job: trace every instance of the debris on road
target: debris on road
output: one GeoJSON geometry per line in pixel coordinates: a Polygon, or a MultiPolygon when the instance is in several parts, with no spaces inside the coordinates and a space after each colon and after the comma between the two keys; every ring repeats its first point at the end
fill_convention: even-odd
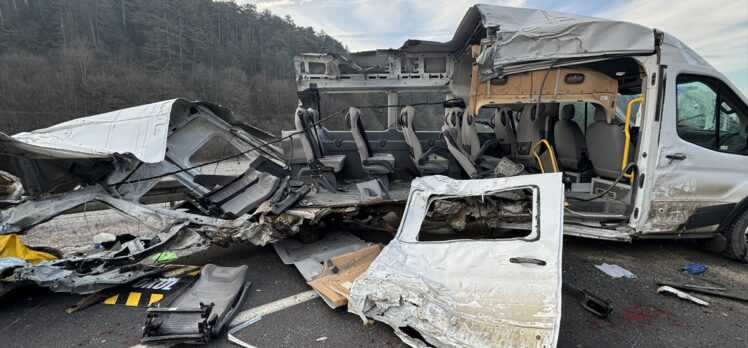
{"type": "Polygon", "coordinates": [[[23,244],[23,243],[19,236],[15,234],[7,234],[5,235],[0,235],[0,260],[7,258],[12,258],[24,260],[32,264],[36,264],[45,261],[57,260],[57,257],[48,253],[32,249],[23,244]]]}
{"type": "Polygon", "coordinates": [[[662,286],[657,289],[657,293],[667,293],[675,295],[679,298],[691,301],[699,305],[705,306],[709,306],[709,302],[704,301],[689,294],[669,286],[662,286]]]}
{"type": "Polygon", "coordinates": [[[689,263],[685,265],[681,269],[684,274],[685,274],[693,276],[694,275],[698,275],[707,272],[708,268],[704,265],[700,263],[689,263]]]}
{"type": "Polygon", "coordinates": [[[748,301],[748,295],[726,292],[727,288],[721,288],[725,290],[720,290],[720,287],[714,288],[708,287],[694,286],[682,284],[678,284],[665,282],[657,282],[659,284],[690,291],[710,295],[742,301],[748,301]]]}
{"type": "Polygon", "coordinates": [[[228,332],[228,340],[242,347],[247,348],[256,348],[256,347],[245,342],[235,336],[234,335],[238,332],[252,325],[261,320],[262,317],[257,316],[244,322],[232,328],[228,332]]]}
{"type": "Polygon", "coordinates": [[[610,303],[612,302],[608,299],[603,299],[589,291],[564,282],[563,285],[563,290],[564,290],[576,299],[579,300],[584,309],[601,318],[607,318],[613,309],[610,303]]]}
{"type": "Polygon", "coordinates": [[[604,263],[600,265],[595,265],[595,267],[602,271],[613,278],[636,278],[636,275],[625,269],[615,264],[610,264],[604,263]]]}
{"type": "Polygon", "coordinates": [[[228,324],[245,299],[251,284],[246,278],[248,266],[232,267],[221,267],[211,264],[207,264],[201,269],[200,276],[196,282],[166,303],[159,303],[154,307],[150,307],[147,311],[147,320],[143,332],[141,343],[207,343],[211,338],[219,335],[224,326],[228,324]]]}

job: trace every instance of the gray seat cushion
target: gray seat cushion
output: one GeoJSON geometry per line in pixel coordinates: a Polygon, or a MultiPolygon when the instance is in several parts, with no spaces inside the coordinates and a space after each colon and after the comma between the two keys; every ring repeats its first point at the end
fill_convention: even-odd
{"type": "Polygon", "coordinates": [[[344,165],[346,157],[345,155],[327,155],[318,159],[324,165],[333,168],[334,173],[337,173],[341,171],[344,165]]]}
{"type": "Polygon", "coordinates": [[[578,124],[572,120],[575,113],[574,105],[568,104],[562,108],[561,118],[555,126],[554,131],[554,138],[556,154],[560,162],[564,169],[575,171],[579,169],[579,161],[587,155],[587,145],[584,134],[578,124]]]}

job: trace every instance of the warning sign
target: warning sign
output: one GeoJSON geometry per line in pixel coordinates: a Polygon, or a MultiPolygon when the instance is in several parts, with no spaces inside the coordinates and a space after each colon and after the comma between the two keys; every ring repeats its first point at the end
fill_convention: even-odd
{"type": "Polygon", "coordinates": [[[134,283],[123,291],[104,300],[103,304],[132,306],[137,307],[147,307],[161,300],[168,295],[178,290],[194,281],[195,276],[186,276],[188,277],[150,278],[144,278],[134,283]]]}

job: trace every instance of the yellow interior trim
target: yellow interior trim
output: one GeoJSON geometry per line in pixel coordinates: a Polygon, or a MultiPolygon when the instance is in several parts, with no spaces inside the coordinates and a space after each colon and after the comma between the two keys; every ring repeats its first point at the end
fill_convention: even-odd
{"type": "MultiPolygon", "coordinates": [[[[622,160],[621,168],[622,172],[626,167],[628,163],[627,162],[630,149],[630,141],[631,137],[629,128],[630,126],[632,108],[635,103],[640,103],[640,110],[643,105],[644,99],[643,95],[630,101],[627,106],[626,116],[624,129],[625,137],[625,141],[622,160]]],[[[622,173],[633,183],[634,177],[633,173],[622,173]]]]}
{"type": "Polygon", "coordinates": [[[546,139],[542,139],[536,143],[532,148],[532,152],[537,161],[539,166],[542,173],[545,173],[545,168],[544,170],[543,164],[539,155],[536,150],[541,144],[545,145],[549,152],[551,158],[551,162],[553,167],[553,172],[558,172],[558,167],[557,167],[555,155],[553,149],[550,144],[546,139]]]}

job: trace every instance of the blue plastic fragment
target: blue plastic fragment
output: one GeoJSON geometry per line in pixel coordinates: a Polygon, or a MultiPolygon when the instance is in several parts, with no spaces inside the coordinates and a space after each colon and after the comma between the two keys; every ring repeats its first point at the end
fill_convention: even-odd
{"type": "Polygon", "coordinates": [[[691,263],[684,265],[682,268],[682,272],[689,275],[697,275],[703,273],[705,273],[708,269],[705,265],[698,263],[691,263]]]}

